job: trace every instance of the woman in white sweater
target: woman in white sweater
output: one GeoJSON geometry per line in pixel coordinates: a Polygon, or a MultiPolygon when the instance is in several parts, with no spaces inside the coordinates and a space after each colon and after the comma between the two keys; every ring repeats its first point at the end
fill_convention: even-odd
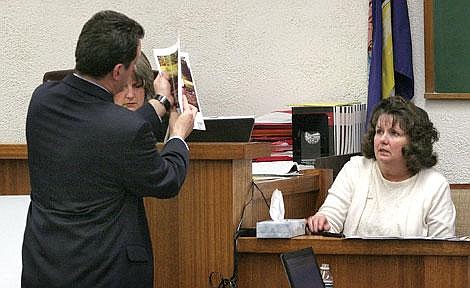
{"type": "Polygon", "coordinates": [[[324,203],[315,215],[308,217],[307,223],[311,232],[327,231],[336,233],[341,232],[348,236],[372,237],[376,236],[395,237],[452,237],[455,233],[455,208],[452,201],[448,182],[433,166],[438,162],[432,146],[438,139],[438,134],[425,111],[400,97],[396,96],[385,99],[377,106],[372,115],[368,130],[363,141],[363,156],[352,157],[339,173],[332,186],[324,203]]]}

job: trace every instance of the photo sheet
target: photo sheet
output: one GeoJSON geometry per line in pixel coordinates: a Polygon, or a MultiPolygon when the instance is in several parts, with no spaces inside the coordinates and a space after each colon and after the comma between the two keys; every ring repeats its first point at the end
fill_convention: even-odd
{"type": "Polygon", "coordinates": [[[172,95],[177,102],[176,104],[178,111],[183,112],[183,107],[182,102],[183,96],[187,98],[188,103],[196,107],[198,112],[197,112],[194,124],[194,129],[199,130],[206,130],[201,107],[191,69],[188,53],[180,51],[180,43],[179,38],[175,44],[167,48],[153,49],[154,56],[157,64],[157,69],[160,73],[163,72],[168,75],[171,87],[171,91],[172,95]]]}

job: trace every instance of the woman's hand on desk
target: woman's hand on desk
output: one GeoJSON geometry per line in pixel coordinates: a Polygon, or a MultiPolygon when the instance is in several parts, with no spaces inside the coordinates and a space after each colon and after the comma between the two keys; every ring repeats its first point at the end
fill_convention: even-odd
{"type": "Polygon", "coordinates": [[[309,230],[313,233],[317,233],[323,231],[328,231],[330,228],[330,224],[329,224],[327,219],[324,215],[320,213],[316,213],[316,214],[307,218],[307,223],[309,230]]]}

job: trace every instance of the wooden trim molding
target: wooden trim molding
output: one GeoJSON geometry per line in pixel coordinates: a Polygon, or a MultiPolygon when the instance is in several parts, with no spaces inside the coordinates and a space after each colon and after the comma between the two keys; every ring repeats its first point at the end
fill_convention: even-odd
{"type": "Polygon", "coordinates": [[[0,159],[28,159],[27,147],[26,144],[0,144],[0,159]]]}
{"type": "Polygon", "coordinates": [[[431,92],[435,91],[434,80],[434,52],[433,25],[433,1],[428,1],[424,0],[424,25],[425,57],[425,97],[427,100],[426,94],[435,94],[431,92]]]}
{"type": "Polygon", "coordinates": [[[424,98],[430,100],[470,100],[470,93],[445,93],[431,92],[427,92],[424,94],[424,98]]]}
{"type": "MultiPolygon", "coordinates": [[[[190,143],[189,145],[191,153],[191,159],[250,159],[258,157],[263,157],[270,154],[271,149],[268,144],[264,143],[249,142],[242,145],[239,143],[190,143]]],[[[28,155],[26,144],[0,144],[0,160],[28,160],[28,155]]],[[[470,189],[470,183],[456,183],[454,184],[450,184],[450,189],[470,189]]],[[[319,171],[312,170],[314,171],[308,173],[318,174],[319,171]]],[[[325,183],[330,183],[331,179],[326,179],[325,183]]],[[[160,143],[157,147],[161,148],[163,147],[160,143]]],[[[324,190],[327,191],[328,187],[324,190]]],[[[328,176],[328,173],[324,174],[328,176]]]]}
{"type": "Polygon", "coordinates": [[[453,189],[470,189],[470,183],[465,183],[461,184],[450,184],[450,188],[453,189]]]}
{"type": "MultiPolygon", "coordinates": [[[[233,142],[221,143],[188,143],[190,150],[190,159],[212,159],[216,160],[231,159],[251,159],[259,157],[265,157],[271,155],[271,148],[269,143],[257,142],[237,143],[233,142]]],[[[28,159],[27,144],[0,144],[0,159],[28,159]]],[[[163,144],[156,145],[159,149],[163,148],[163,144]]]]}
{"type": "Polygon", "coordinates": [[[435,65],[434,52],[434,26],[433,19],[434,15],[433,10],[434,1],[428,0],[424,0],[424,30],[425,52],[425,89],[424,98],[430,100],[470,100],[470,93],[463,92],[461,93],[455,93],[435,92],[435,73],[434,69],[435,65]]]}

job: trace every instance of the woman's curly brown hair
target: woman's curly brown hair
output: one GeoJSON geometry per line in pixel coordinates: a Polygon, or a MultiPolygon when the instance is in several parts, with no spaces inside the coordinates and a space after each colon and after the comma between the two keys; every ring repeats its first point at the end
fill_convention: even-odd
{"type": "Polygon", "coordinates": [[[408,138],[408,144],[404,146],[402,152],[404,156],[408,170],[414,175],[424,168],[428,168],[434,166],[437,162],[437,157],[433,149],[433,145],[439,138],[438,133],[429,118],[427,112],[399,96],[395,96],[382,100],[374,110],[370,121],[368,129],[362,140],[362,152],[365,157],[371,159],[375,159],[374,148],[374,138],[376,131],[377,122],[380,116],[384,114],[392,116],[393,120],[393,125],[398,124],[408,138]]]}

